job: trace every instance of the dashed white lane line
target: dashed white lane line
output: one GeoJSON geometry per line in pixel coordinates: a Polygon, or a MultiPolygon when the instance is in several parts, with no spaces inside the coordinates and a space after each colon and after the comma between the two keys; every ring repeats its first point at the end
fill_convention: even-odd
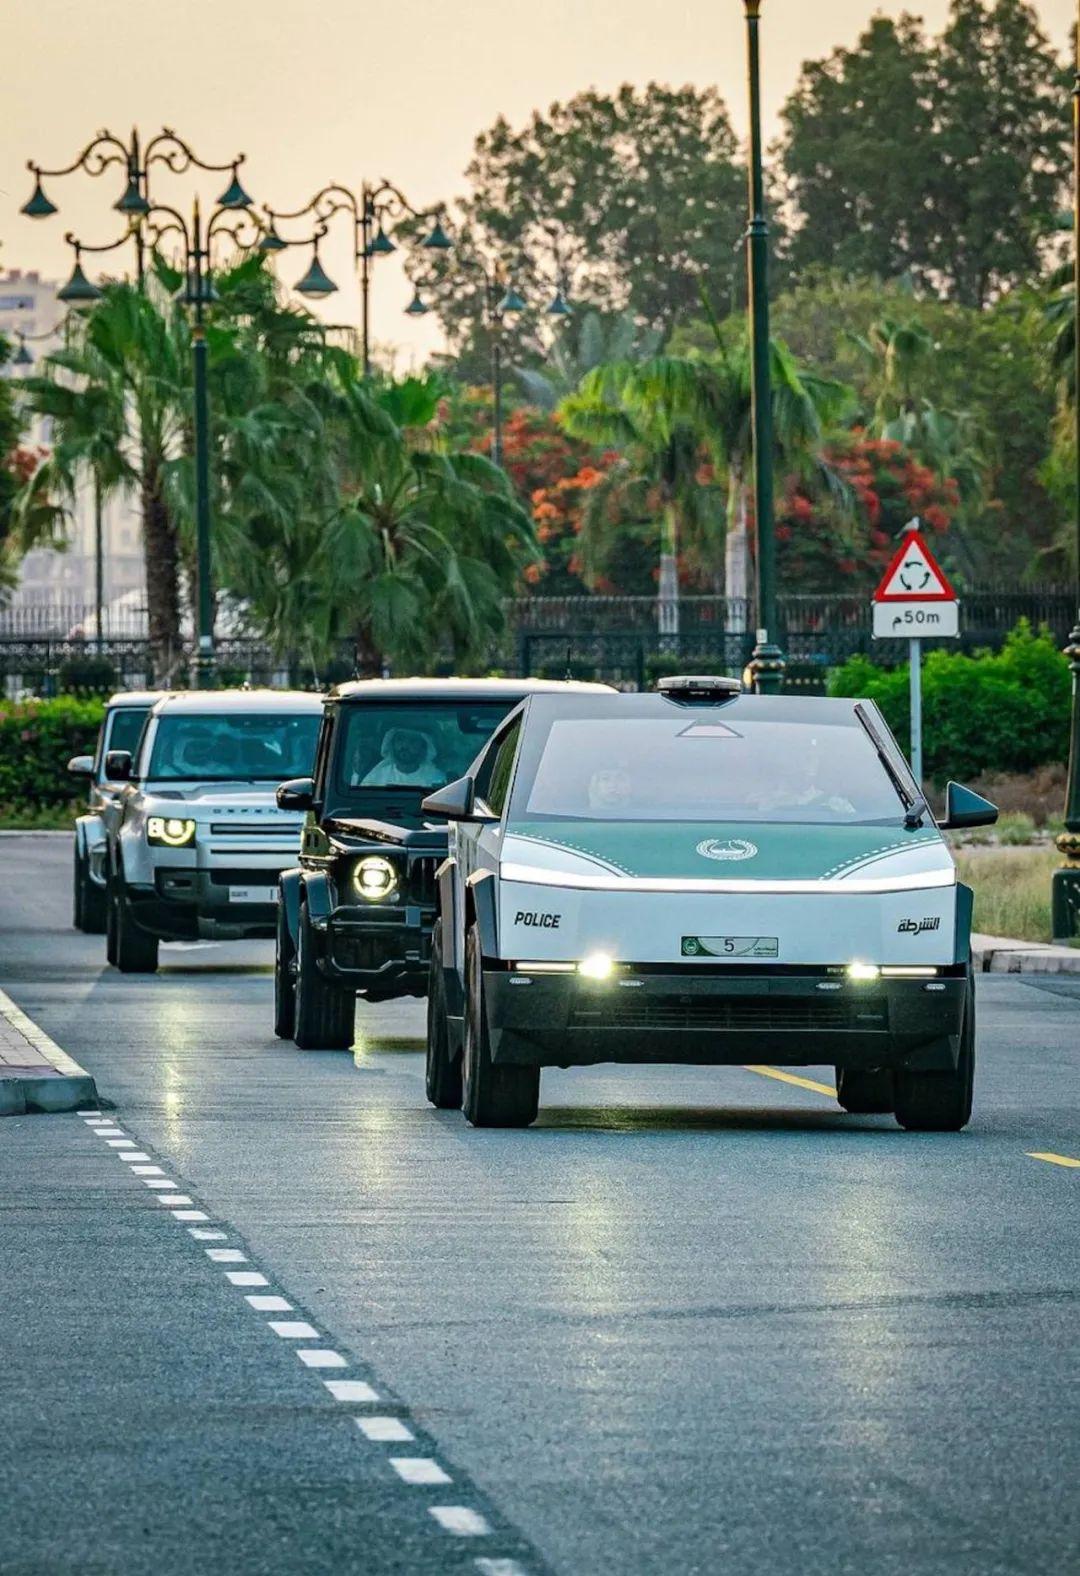
{"type": "Polygon", "coordinates": [[[194,1204],[194,1199],[187,1195],[174,1193],[161,1193],[157,1195],[156,1201],[160,1204],[167,1207],[187,1207],[194,1204]]]}
{"type": "Polygon", "coordinates": [[[107,1127],[98,1127],[93,1130],[97,1136],[107,1139],[124,1138],[127,1136],[121,1128],[111,1126],[107,1127]]]}
{"type": "Polygon", "coordinates": [[[280,1337],[284,1339],[318,1339],[319,1332],[308,1322],[299,1320],[285,1321],[278,1321],[272,1320],[267,1322],[271,1330],[280,1337]]]}
{"type": "Polygon", "coordinates": [[[210,1248],[205,1250],[208,1257],[213,1263],[247,1263],[248,1259],[244,1253],[234,1248],[210,1248]]]}
{"type": "MultiPolygon", "coordinates": [[[[131,1166],[132,1174],[142,1177],[164,1177],[164,1171],[160,1166],[152,1165],[135,1164],[131,1166]]],[[[121,1157],[126,1159],[130,1157],[121,1157]]]]}
{"type": "Polygon", "coordinates": [[[312,1368],[343,1368],[347,1366],[346,1359],[335,1351],[328,1349],[298,1349],[296,1355],[305,1366],[312,1368]]]}
{"type": "Polygon", "coordinates": [[[203,1211],[198,1210],[176,1209],[171,1212],[175,1220],[182,1223],[207,1222],[210,1217],[203,1211]]]}
{"type": "Polygon", "coordinates": [[[491,1527],[484,1517],[470,1507],[462,1506],[428,1506],[429,1513],[445,1531],[457,1536],[488,1536],[491,1532],[491,1527]]]}
{"type": "Polygon", "coordinates": [[[404,1482],[412,1486],[440,1486],[453,1482],[450,1476],[434,1459],[421,1457],[390,1457],[390,1465],[404,1482]]]}
{"type": "Polygon", "coordinates": [[[138,1162],[148,1162],[151,1158],[149,1154],[142,1151],[123,1152],[119,1158],[130,1164],[138,1162]]]}
{"type": "Polygon", "coordinates": [[[482,1557],[475,1560],[475,1566],[482,1576],[526,1576],[525,1568],[515,1561],[510,1559],[505,1559],[482,1557]]]}
{"type": "Polygon", "coordinates": [[[344,1402],[360,1402],[367,1403],[378,1402],[380,1398],[375,1390],[366,1382],[354,1380],[323,1380],[324,1385],[337,1400],[344,1402]]]}
{"type": "Polygon", "coordinates": [[[240,1287],[264,1287],[269,1285],[268,1278],[256,1271],[226,1271],[226,1278],[232,1285],[240,1287]]]}
{"type": "Polygon", "coordinates": [[[138,1146],[131,1139],[125,1138],[111,1138],[107,1140],[108,1147],[118,1150],[129,1149],[134,1149],[138,1146]]]}
{"type": "Polygon", "coordinates": [[[151,1189],[163,1189],[171,1192],[175,1192],[177,1185],[174,1181],[163,1177],[142,1178],[145,1186],[151,1189]]]}
{"type": "Polygon", "coordinates": [[[214,1228],[209,1229],[193,1227],[188,1230],[193,1239],[200,1241],[215,1241],[224,1240],[228,1237],[225,1231],[214,1228]]]}
{"type": "Polygon", "coordinates": [[[399,1418],[388,1416],[354,1418],[356,1425],[370,1442],[399,1442],[412,1441],[416,1436],[399,1418]]]}
{"type": "Polygon", "coordinates": [[[244,1300],[256,1311],[265,1312],[283,1312],[294,1311],[291,1304],[283,1297],[276,1295],[254,1295],[246,1295],[244,1300]]]}

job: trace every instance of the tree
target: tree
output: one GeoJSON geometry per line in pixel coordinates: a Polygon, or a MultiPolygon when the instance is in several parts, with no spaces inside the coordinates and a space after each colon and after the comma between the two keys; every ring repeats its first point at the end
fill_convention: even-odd
{"type": "MultiPolygon", "coordinates": [[[[15,584],[17,577],[16,563],[18,555],[31,545],[18,531],[17,500],[21,490],[36,468],[36,459],[20,447],[24,424],[10,382],[0,375],[0,588],[8,589],[15,584]]],[[[12,354],[10,342],[0,334],[0,370],[10,361],[12,354]]]]}

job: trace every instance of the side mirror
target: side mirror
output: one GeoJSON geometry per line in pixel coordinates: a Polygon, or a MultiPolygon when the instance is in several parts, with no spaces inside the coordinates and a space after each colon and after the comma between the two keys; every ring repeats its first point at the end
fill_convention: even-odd
{"type": "Polygon", "coordinates": [[[945,803],[945,814],[939,825],[942,830],[956,830],[994,824],[998,818],[998,808],[987,799],[955,781],[949,781],[946,788],[945,803]]]}
{"type": "Polygon", "coordinates": [[[278,807],[283,810],[297,812],[307,812],[313,808],[314,783],[312,778],[299,778],[286,781],[277,788],[275,797],[278,807]]]}
{"type": "Polygon", "coordinates": [[[474,779],[468,775],[451,782],[422,799],[421,807],[424,812],[441,820],[452,821],[470,821],[484,823],[495,823],[499,818],[489,812],[478,812],[474,779]]]}
{"type": "Polygon", "coordinates": [[[94,757],[90,754],[72,756],[67,765],[67,770],[74,775],[92,777],[94,770],[94,757]]]}
{"type": "Polygon", "coordinates": [[[131,752],[122,750],[108,751],[105,757],[104,768],[104,776],[110,781],[122,782],[131,780],[133,760],[131,752]]]}

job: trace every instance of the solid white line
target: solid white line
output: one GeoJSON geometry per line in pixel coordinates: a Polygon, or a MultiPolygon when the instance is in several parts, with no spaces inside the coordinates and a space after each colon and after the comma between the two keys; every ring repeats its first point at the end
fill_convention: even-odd
{"type": "Polygon", "coordinates": [[[204,1212],[197,1210],[193,1210],[177,1209],[172,1211],[173,1217],[177,1221],[182,1223],[195,1222],[205,1222],[209,1220],[209,1216],[204,1212]]]}
{"type": "Polygon", "coordinates": [[[190,1235],[196,1240],[202,1241],[215,1240],[224,1240],[228,1237],[226,1232],[218,1229],[203,1229],[194,1227],[189,1229],[190,1235]]]}
{"type": "Polygon", "coordinates": [[[482,1576],[527,1576],[526,1569],[514,1560],[482,1557],[475,1560],[475,1566],[482,1576]]]}
{"type": "Polygon", "coordinates": [[[413,1432],[398,1418],[387,1416],[358,1417],[353,1420],[368,1440],[375,1442],[389,1442],[410,1441],[415,1438],[413,1432]]]}
{"type": "Polygon", "coordinates": [[[463,1506],[428,1506],[429,1512],[444,1530],[458,1536],[485,1536],[490,1534],[491,1528],[484,1518],[471,1508],[463,1506]]]}
{"type": "Polygon", "coordinates": [[[276,1321],[267,1321],[271,1330],[280,1337],[287,1339],[308,1339],[317,1338],[319,1333],[311,1324],[305,1321],[276,1321]]]}
{"type": "Polygon", "coordinates": [[[306,1366],[312,1368],[330,1368],[347,1367],[346,1358],[329,1349],[306,1349],[297,1350],[296,1354],[301,1362],[306,1366]]]}
{"type": "Polygon", "coordinates": [[[245,1254],[236,1248],[210,1248],[205,1251],[210,1260],[217,1263],[244,1263],[248,1262],[245,1254]]]}
{"type": "Polygon", "coordinates": [[[244,1299],[254,1310],[265,1312],[285,1312],[292,1311],[292,1305],[283,1297],[276,1295],[268,1295],[248,1294],[244,1299]]]}
{"type": "Polygon", "coordinates": [[[405,1483],[415,1486],[425,1486],[444,1485],[450,1483],[452,1479],[437,1462],[429,1458],[401,1457],[390,1459],[390,1464],[405,1483]]]}
{"type": "Polygon", "coordinates": [[[165,1206],[170,1207],[174,1206],[183,1207],[192,1205],[194,1201],[191,1197],[186,1195],[177,1193],[171,1194],[166,1194],[162,1193],[157,1195],[157,1202],[165,1206]]]}
{"type": "Polygon", "coordinates": [[[264,1287],[270,1284],[268,1279],[259,1272],[249,1271],[226,1271],[226,1279],[235,1286],[242,1287],[264,1287]]]}
{"type": "Polygon", "coordinates": [[[340,1401],[364,1402],[369,1403],[378,1401],[379,1397],[373,1388],[363,1381],[351,1380],[324,1380],[323,1383],[333,1396],[340,1401]]]}
{"type": "Polygon", "coordinates": [[[151,1158],[150,1154],[141,1151],[124,1152],[118,1157],[130,1164],[137,1162],[148,1162],[151,1158]]]}
{"type": "MultiPolygon", "coordinates": [[[[162,1177],[164,1174],[163,1170],[160,1166],[152,1165],[132,1165],[132,1174],[145,1177],[150,1176],[162,1177]]],[[[127,1156],[124,1156],[125,1161],[131,1158],[127,1156]]]]}

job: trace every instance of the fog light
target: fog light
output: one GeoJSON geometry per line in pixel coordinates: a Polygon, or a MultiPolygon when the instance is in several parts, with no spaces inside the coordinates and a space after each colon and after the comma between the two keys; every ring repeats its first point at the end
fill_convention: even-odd
{"type": "Polygon", "coordinates": [[[367,856],[359,861],[354,871],[353,878],[354,884],[360,896],[370,901],[384,900],[392,894],[397,886],[397,874],[394,864],[381,856],[367,856]]]}
{"type": "Polygon", "coordinates": [[[193,819],[169,818],[150,816],[147,821],[147,835],[149,843],[175,847],[188,845],[195,837],[196,823],[193,819]]]}
{"type": "Polygon", "coordinates": [[[607,954],[598,952],[589,955],[578,964],[578,972],[585,978],[596,981],[604,981],[611,977],[614,967],[613,959],[607,954]]]}
{"type": "Polygon", "coordinates": [[[877,980],[880,976],[880,969],[878,965],[855,961],[847,965],[846,972],[848,980],[854,982],[867,982],[877,980]]]}

